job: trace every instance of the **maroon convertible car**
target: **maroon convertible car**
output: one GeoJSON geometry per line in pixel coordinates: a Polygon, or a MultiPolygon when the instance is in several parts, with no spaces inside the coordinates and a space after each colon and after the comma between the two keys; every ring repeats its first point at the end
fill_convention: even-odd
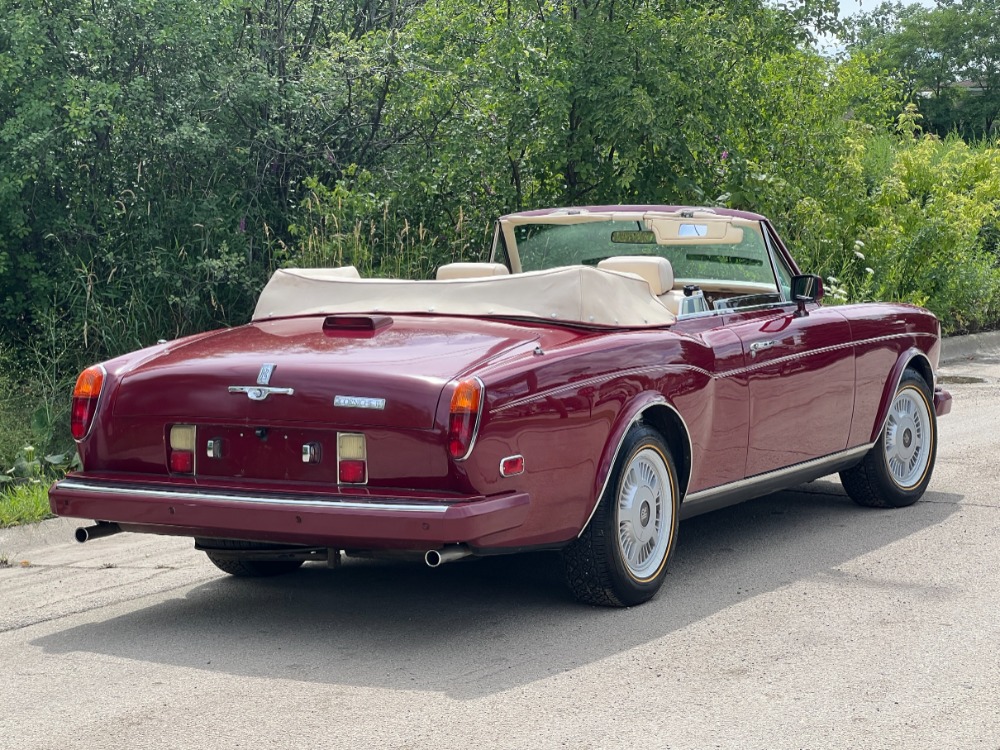
{"type": "Polygon", "coordinates": [[[98,521],[77,531],[79,541],[120,531],[189,536],[222,571],[242,577],[289,573],[308,560],[339,561],[341,553],[419,552],[432,567],[458,558],[540,549],[561,549],[568,586],[581,601],[612,606],[635,605],[651,598],[661,585],[683,518],[838,472],[848,494],[862,506],[899,507],[915,503],[930,483],[937,445],[936,417],[949,413],[952,397],[935,385],[941,327],[927,310],[900,304],[821,305],[822,279],[801,273],[769,222],[762,216],[729,210],[662,206],[610,206],[526,212],[502,217],[497,225],[491,262],[445,264],[433,280],[361,279],[354,268],[279,270],[265,287],[250,324],[155,345],[86,369],[73,393],[72,428],[84,467],[51,487],[53,513],[98,521]]]}

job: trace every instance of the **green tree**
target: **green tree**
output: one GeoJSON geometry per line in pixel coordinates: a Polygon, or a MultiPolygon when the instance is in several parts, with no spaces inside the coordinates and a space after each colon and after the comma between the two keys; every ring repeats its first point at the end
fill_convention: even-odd
{"type": "Polygon", "coordinates": [[[873,58],[886,73],[897,77],[905,83],[909,97],[919,104],[929,130],[942,136],[955,130],[968,139],[990,137],[995,134],[1000,114],[1000,36],[996,33],[1000,25],[1000,6],[993,0],[941,0],[935,8],[886,2],[871,13],[858,16],[849,22],[847,38],[851,52],[863,51],[873,58]]]}

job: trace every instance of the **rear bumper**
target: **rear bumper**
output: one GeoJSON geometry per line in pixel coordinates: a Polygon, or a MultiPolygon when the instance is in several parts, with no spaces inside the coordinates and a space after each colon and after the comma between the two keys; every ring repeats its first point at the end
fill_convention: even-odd
{"type": "Polygon", "coordinates": [[[952,397],[950,393],[937,385],[934,392],[934,406],[936,415],[940,417],[950,413],[952,406],[952,397]]]}
{"type": "Polygon", "coordinates": [[[72,476],[55,483],[49,490],[50,506],[55,515],[114,522],[127,531],[197,537],[239,539],[355,549],[427,549],[451,543],[467,543],[474,547],[478,539],[520,526],[528,516],[530,503],[528,493],[512,493],[493,497],[379,496],[346,496],[264,493],[107,481],[72,476]]]}

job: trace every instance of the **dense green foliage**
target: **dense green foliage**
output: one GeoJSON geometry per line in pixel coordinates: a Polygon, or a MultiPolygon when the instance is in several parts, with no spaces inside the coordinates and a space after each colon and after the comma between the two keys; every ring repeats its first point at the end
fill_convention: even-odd
{"type": "Polygon", "coordinates": [[[918,100],[929,131],[944,136],[954,131],[967,138],[974,139],[995,135],[1000,123],[1000,7],[996,0],[940,0],[935,8],[886,2],[874,11],[851,20],[849,26],[850,49],[876,55],[879,67],[902,82],[909,96],[918,100]]]}
{"type": "Polygon", "coordinates": [[[21,445],[30,441],[44,455],[66,445],[65,394],[80,366],[157,340],[247,320],[258,289],[276,266],[357,264],[366,274],[427,275],[442,261],[481,257],[488,249],[494,217],[509,210],[550,205],[641,202],[728,205],[771,215],[804,268],[828,276],[836,299],[902,299],[927,304],[951,331],[977,330],[1000,321],[998,152],[988,145],[925,137],[919,113],[902,113],[909,79],[884,75],[887,55],[872,33],[847,62],[826,60],[809,47],[809,29],[825,29],[834,20],[827,0],[778,9],[758,0],[585,0],[242,0],[0,0],[0,330],[10,350],[0,362],[0,381],[11,381],[0,397],[0,457],[9,467],[21,445]]]}

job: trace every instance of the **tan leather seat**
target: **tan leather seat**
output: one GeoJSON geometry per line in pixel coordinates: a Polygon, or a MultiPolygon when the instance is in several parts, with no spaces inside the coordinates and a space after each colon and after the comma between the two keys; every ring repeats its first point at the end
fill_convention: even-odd
{"type": "Polygon", "coordinates": [[[509,275],[509,270],[505,265],[498,263],[455,262],[441,266],[436,271],[436,280],[450,280],[500,276],[509,275]]]}
{"type": "Polygon", "coordinates": [[[649,285],[649,289],[665,308],[675,315],[679,315],[683,312],[699,312],[707,308],[703,302],[689,303],[685,311],[684,294],[683,289],[674,289],[674,270],[667,259],[649,255],[617,255],[612,258],[606,258],[596,265],[603,271],[612,271],[638,277],[649,285]]]}
{"type": "Polygon", "coordinates": [[[672,267],[667,259],[655,256],[615,256],[598,262],[598,269],[633,275],[646,281],[653,295],[657,297],[663,305],[675,315],[679,313],[684,295],[682,290],[673,291],[674,278],[672,267]]]}

